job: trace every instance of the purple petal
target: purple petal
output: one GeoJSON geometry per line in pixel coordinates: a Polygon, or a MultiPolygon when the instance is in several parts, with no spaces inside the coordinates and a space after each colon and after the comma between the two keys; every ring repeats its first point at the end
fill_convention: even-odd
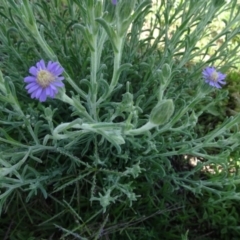
{"type": "Polygon", "coordinates": [[[24,78],[24,82],[28,83],[35,82],[36,82],[36,78],[32,76],[29,76],[24,78]]]}
{"type": "Polygon", "coordinates": [[[31,94],[31,98],[36,98],[36,95],[37,91],[35,91],[31,94]]]}
{"type": "Polygon", "coordinates": [[[220,74],[222,73],[218,72],[219,78],[219,80],[223,80],[227,77],[226,76],[225,74],[220,74]]]}
{"type": "Polygon", "coordinates": [[[56,67],[57,68],[59,66],[57,62],[53,62],[53,64],[52,62],[48,68],[49,71],[54,71],[56,67]]]}
{"type": "Polygon", "coordinates": [[[46,69],[45,62],[42,60],[40,60],[36,65],[39,70],[43,70],[41,69],[45,70],[46,69]]]}
{"type": "Polygon", "coordinates": [[[207,83],[211,86],[215,87],[215,83],[211,81],[210,81],[207,83]]]}
{"type": "Polygon", "coordinates": [[[222,88],[221,85],[219,85],[216,81],[215,86],[217,88],[222,88]]]}
{"type": "Polygon", "coordinates": [[[47,69],[49,69],[51,66],[53,62],[51,61],[49,61],[47,65],[47,69]]]}
{"type": "Polygon", "coordinates": [[[46,95],[46,91],[44,88],[41,94],[39,99],[41,103],[42,102],[46,101],[47,97],[46,95]]]}
{"type": "Polygon", "coordinates": [[[47,96],[50,96],[51,94],[51,88],[50,87],[46,87],[45,90],[47,96]]]}
{"type": "Polygon", "coordinates": [[[218,82],[225,85],[226,83],[227,82],[223,81],[223,79],[219,79],[218,82]]]}
{"type": "Polygon", "coordinates": [[[52,83],[54,86],[59,87],[63,87],[65,85],[61,82],[56,81],[52,83]]]}
{"type": "Polygon", "coordinates": [[[35,91],[38,91],[39,87],[40,88],[42,87],[35,85],[37,86],[34,86],[28,89],[28,93],[30,94],[35,91]]]}
{"type": "Polygon", "coordinates": [[[60,67],[53,72],[55,76],[56,75],[57,76],[63,73],[64,71],[64,69],[60,67]]]}
{"type": "Polygon", "coordinates": [[[62,68],[60,64],[56,62],[49,62],[48,65],[47,70],[51,72],[53,75],[58,76],[62,74],[64,72],[64,68],[62,68]]]}
{"type": "Polygon", "coordinates": [[[54,98],[55,94],[53,90],[49,87],[47,87],[46,90],[46,94],[52,98],[54,98]]]}
{"type": "Polygon", "coordinates": [[[52,63],[53,62],[49,62],[48,65],[47,69],[54,75],[57,76],[63,73],[64,69],[56,62],[52,63]]]}
{"type": "Polygon", "coordinates": [[[57,93],[57,90],[56,92],[51,89],[49,90],[51,90],[51,94],[48,96],[51,96],[53,99],[57,93]]]}
{"type": "Polygon", "coordinates": [[[54,85],[50,84],[49,87],[55,92],[57,92],[57,89],[54,85]]]}
{"type": "Polygon", "coordinates": [[[39,85],[35,82],[31,83],[30,83],[24,88],[27,89],[28,89],[32,87],[37,86],[39,87],[39,85]]]}
{"type": "Polygon", "coordinates": [[[30,72],[33,76],[37,76],[38,70],[35,66],[33,66],[29,69],[29,74],[30,72]]]}
{"type": "Polygon", "coordinates": [[[210,80],[209,84],[214,87],[218,88],[222,88],[221,87],[217,82],[211,81],[210,80]]]}
{"type": "Polygon", "coordinates": [[[35,94],[36,98],[39,98],[43,90],[41,87],[36,90],[36,96],[35,94]]]}
{"type": "Polygon", "coordinates": [[[62,77],[57,77],[56,79],[57,81],[61,81],[64,80],[64,77],[60,76],[62,77]]]}

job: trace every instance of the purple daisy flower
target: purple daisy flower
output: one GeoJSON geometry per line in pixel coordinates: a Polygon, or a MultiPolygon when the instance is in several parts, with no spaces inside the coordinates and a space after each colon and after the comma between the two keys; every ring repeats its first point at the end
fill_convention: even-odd
{"type": "Polygon", "coordinates": [[[222,72],[217,72],[215,68],[213,67],[206,67],[203,71],[202,73],[206,83],[207,83],[211,86],[218,88],[219,88],[223,87],[219,84],[225,85],[226,83],[227,82],[223,81],[226,77],[226,75],[221,73],[222,72]]]}
{"type": "Polygon", "coordinates": [[[60,63],[49,61],[46,67],[44,60],[40,60],[40,61],[36,63],[36,67],[34,66],[33,66],[29,69],[29,73],[34,76],[28,76],[24,78],[24,82],[28,84],[25,88],[26,88],[29,94],[31,94],[31,98],[35,98],[40,100],[40,102],[42,102],[46,101],[47,97],[54,98],[55,96],[58,92],[58,88],[65,87],[61,80],[65,80],[63,76],[59,76],[63,73],[64,69],[58,64],[60,63]]]}
{"type": "Polygon", "coordinates": [[[115,5],[117,4],[117,0],[112,0],[112,4],[115,5]]]}

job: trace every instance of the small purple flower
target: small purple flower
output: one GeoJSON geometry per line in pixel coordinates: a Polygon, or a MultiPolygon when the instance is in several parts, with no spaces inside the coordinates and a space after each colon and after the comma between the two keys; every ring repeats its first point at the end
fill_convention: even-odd
{"type": "Polygon", "coordinates": [[[226,83],[227,82],[223,81],[226,77],[226,75],[221,73],[222,72],[217,72],[215,68],[213,67],[206,67],[203,71],[202,73],[206,83],[207,83],[211,86],[218,88],[219,88],[223,87],[219,84],[225,85],[226,83]]]}
{"type": "Polygon", "coordinates": [[[61,80],[65,80],[63,76],[59,76],[63,73],[64,69],[58,64],[60,63],[49,61],[46,67],[44,60],[40,60],[40,61],[36,63],[36,67],[34,66],[30,67],[29,72],[29,73],[34,76],[28,76],[24,78],[24,82],[28,85],[24,88],[26,88],[29,94],[31,94],[31,98],[35,98],[40,100],[40,102],[42,102],[46,101],[47,97],[54,98],[55,96],[58,92],[58,88],[65,87],[61,80]]]}
{"type": "Polygon", "coordinates": [[[112,4],[115,5],[117,4],[117,0],[112,0],[112,4]]]}

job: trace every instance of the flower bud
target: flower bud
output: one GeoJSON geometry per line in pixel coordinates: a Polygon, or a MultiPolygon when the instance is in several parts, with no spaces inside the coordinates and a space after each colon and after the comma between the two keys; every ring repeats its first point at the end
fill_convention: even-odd
{"type": "Polygon", "coordinates": [[[172,115],[174,111],[174,105],[172,99],[166,99],[168,100],[163,100],[156,105],[152,110],[150,114],[150,122],[156,125],[162,125],[169,121],[169,120],[172,115]]]}
{"type": "Polygon", "coordinates": [[[134,9],[136,0],[130,0],[132,1],[128,1],[127,5],[126,2],[127,1],[119,1],[116,14],[117,14],[117,16],[118,20],[122,23],[123,22],[130,17],[134,9]]]}
{"type": "Polygon", "coordinates": [[[162,67],[162,75],[165,81],[167,81],[171,76],[171,66],[170,68],[169,64],[165,63],[162,67]]]}

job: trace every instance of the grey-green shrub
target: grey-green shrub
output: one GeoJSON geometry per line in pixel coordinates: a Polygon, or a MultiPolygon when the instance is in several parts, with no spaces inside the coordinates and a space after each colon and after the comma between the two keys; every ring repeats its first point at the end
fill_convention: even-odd
{"type": "Polygon", "coordinates": [[[229,44],[238,34],[239,15],[236,0],[227,4],[222,1],[160,1],[154,10],[156,16],[149,20],[150,27],[144,25],[151,8],[151,0],[130,1],[119,0],[116,6],[109,1],[85,0],[24,1],[2,0],[0,6],[1,24],[0,31],[0,68],[2,72],[0,79],[1,102],[0,139],[1,167],[0,174],[0,207],[2,215],[6,216],[0,235],[5,237],[6,233],[13,239],[35,239],[39,229],[43,232],[41,237],[46,238],[52,235],[56,238],[68,239],[98,239],[107,235],[114,239],[142,239],[158,238],[163,233],[166,239],[177,239],[191,227],[188,236],[195,238],[193,220],[196,216],[188,198],[198,202],[199,196],[207,197],[211,207],[213,202],[226,202],[239,199],[239,193],[236,189],[239,176],[228,173],[229,156],[239,148],[239,114],[225,119],[218,125],[205,130],[206,126],[199,118],[228,95],[224,89],[217,90],[206,84],[202,77],[202,70],[208,66],[214,66],[224,73],[237,61],[238,46],[229,44]],[[48,99],[43,103],[31,99],[26,90],[23,78],[29,75],[28,69],[41,59],[59,62],[64,69],[65,86],[54,99],[48,99]],[[210,23],[226,10],[230,13],[223,29],[211,38],[210,23]],[[224,42],[210,55],[209,50],[219,38],[225,38],[224,42]],[[19,228],[23,218],[28,227],[34,225],[37,231],[19,228]],[[138,236],[130,227],[141,223],[142,228],[138,236]],[[187,158],[197,158],[197,166],[189,166],[187,158]],[[151,222],[152,230],[146,221],[157,216],[158,220],[151,222]],[[210,165],[214,170],[212,175],[205,171],[210,165]],[[206,37],[202,47],[198,47],[197,42],[206,37]],[[172,230],[171,218],[177,227],[172,230]],[[9,225],[14,217],[13,227],[9,225]]]}

